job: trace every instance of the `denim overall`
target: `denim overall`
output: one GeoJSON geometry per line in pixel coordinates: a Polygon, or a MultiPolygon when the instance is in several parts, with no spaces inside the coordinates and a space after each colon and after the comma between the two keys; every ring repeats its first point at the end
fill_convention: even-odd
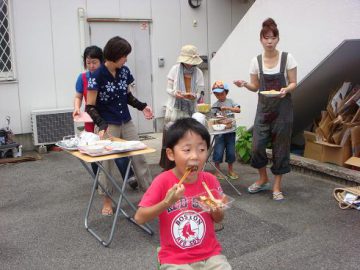
{"type": "Polygon", "coordinates": [[[267,144],[271,139],[272,147],[273,163],[271,170],[274,175],[281,175],[290,172],[290,148],[293,117],[293,110],[291,96],[288,92],[284,98],[268,97],[260,93],[261,91],[272,90],[279,90],[284,87],[286,87],[285,70],[287,58],[287,52],[282,52],[281,59],[280,72],[276,74],[263,74],[262,55],[258,56],[260,87],[258,97],[258,102],[257,111],[254,124],[253,132],[252,151],[251,166],[258,169],[266,166],[268,162],[266,151],[267,144]]]}

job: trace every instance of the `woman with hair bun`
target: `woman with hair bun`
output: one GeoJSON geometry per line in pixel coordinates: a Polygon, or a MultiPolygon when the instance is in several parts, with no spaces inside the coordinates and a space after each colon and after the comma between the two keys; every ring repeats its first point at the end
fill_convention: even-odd
{"type": "Polygon", "coordinates": [[[291,54],[277,50],[276,47],[279,41],[279,31],[275,22],[272,18],[268,18],[263,22],[260,34],[260,41],[264,49],[263,53],[253,58],[250,65],[250,82],[239,80],[233,82],[239,87],[244,87],[253,92],[258,92],[258,105],[253,130],[253,140],[251,160],[251,166],[258,169],[259,175],[259,179],[248,188],[248,193],[255,193],[270,189],[269,179],[267,174],[266,167],[268,161],[266,153],[266,145],[270,140],[272,144],[272,152],[273,162],[271,170],[275,177],[273,188],[273,199],[277,201],[285,199],[281,189],[281,182],[283,174],[290,172],[290,150],[293,116],[293,109],[291,97],[291,93],[295,90],[297,83],[297,63],[291,54]],[[275,94],[269,95],[265,91],[276,90],[275,94]]]}

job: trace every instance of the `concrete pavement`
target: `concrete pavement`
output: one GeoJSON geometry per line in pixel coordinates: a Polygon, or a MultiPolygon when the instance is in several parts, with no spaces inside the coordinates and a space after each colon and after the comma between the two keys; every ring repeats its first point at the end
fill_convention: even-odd
{"type": "MultiPolygon", "coordinates": [[[[91,189],[91,180],[78,160],[63,152],[51,152],[44,155],[42,160],[15,164],[0,165],[0,269],[155,269],[156,265],[155,249],[159,244],[159,235],[149,236],[123,218],[119,219],[113,242],[109,248],[102,247],[84,228],[84,216],[91,189]]],[[[235,199],[231,208],[227,210],[224,230],[218,233],[218,237],[223,247],[223,251],[234,269],[359,269],[360,263],[358,248],[360,244],[360,212],[355,210],[340,210],[332,196],[332,190],[339,184],[330,181],[296,172],[292,172],[285,177],[283,186],[286,200],[281,202],[271,201],[271,192],[251,195],[245,192],[247,186],[251,184],[257,177],[256,171],[247,165],[237,163],[235,168],[241,177],[232,183],[244,193],[239,197],[226,182],[222,184],[224,191],[235,199]]],[[[111,227],[111,218],[99,216],[101,206],[99,196],[95,202],[96,210],[90,214],[91,222],[104,236],[111,227]]],[[[161,171],[158,165],[159,151],[146,157],[154,176],[161,171]]],[[[157,139],[146,141],[147,145],[160,149],[160,134],[154,134],[157,139]]],[[[141,197],[141,192],[128,190],[129,197],[135,204],[141,197]]],[[[152,227],[157,231],[157,224],[155,220],[152,227]]]]}

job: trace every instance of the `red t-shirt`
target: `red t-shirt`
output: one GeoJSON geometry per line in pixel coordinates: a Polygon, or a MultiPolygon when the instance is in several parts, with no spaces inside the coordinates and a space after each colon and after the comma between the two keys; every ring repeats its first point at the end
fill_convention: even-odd
{"type": "MultiPolygon", "coordinates": [[[[159,259],[161,264],[187,264],[206,259],[221,253],[221,247],[216,237],[214,229],[214,224],[210,214],[202,211],[197,202],[193,197],[205,192],[202,181],[206,182],[209,188],[218,190],[222,192],[221,186],[217,180],[212,174],[205,172],[200,172],[198,179],[195,183],[184,183],[185,189],[184,197],[159,215],[160,243],[161,248],[159,254],[159,259]]],[[[155,178],[151,185],[145,193],[139,204],[140,207],[149,207],[158,203],[164,199],[167,192],[174,184],[180,181],[171,170],[162,173],[155,178]]]]}

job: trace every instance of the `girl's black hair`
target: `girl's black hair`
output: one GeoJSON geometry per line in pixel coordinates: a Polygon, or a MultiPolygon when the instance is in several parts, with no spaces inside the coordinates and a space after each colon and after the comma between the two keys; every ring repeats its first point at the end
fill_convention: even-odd
{"type": "Polygon", "coordinates": [[[127,40],[118,36],[114,36],[116,37],[111,38],[106,44],[104,48],[104,54],[105,60],[108,60],[114,62],[118,61],[121,57],[127,56],[131,51],[132,50],[131,46],[127,40]]]}
{"type": "Polygon", "coordinates": [[[196,120],[192,118],[183,118],[174,122],[174,124],[170,126],[170,127],[166,134],[165,143],[165,147],[168,148],[173,149],[180,139],[184,137],[187,132],[193,132],[201,136],[202,139],[205,140],[208,150],[210,146],[210,135],[208,131],[205,127],[205,126],[196,120]]]}
{"type": "Polygon", "coordinates": [[[90,46],[86,48],[85,48],[83,56],[83,62],[85,70],[86,68],[86,58],[98,59],[101,62],[99,63],[103,63],[104,59],[103,53],[101,48],[100,48],[96,46],[90,46]]]}

